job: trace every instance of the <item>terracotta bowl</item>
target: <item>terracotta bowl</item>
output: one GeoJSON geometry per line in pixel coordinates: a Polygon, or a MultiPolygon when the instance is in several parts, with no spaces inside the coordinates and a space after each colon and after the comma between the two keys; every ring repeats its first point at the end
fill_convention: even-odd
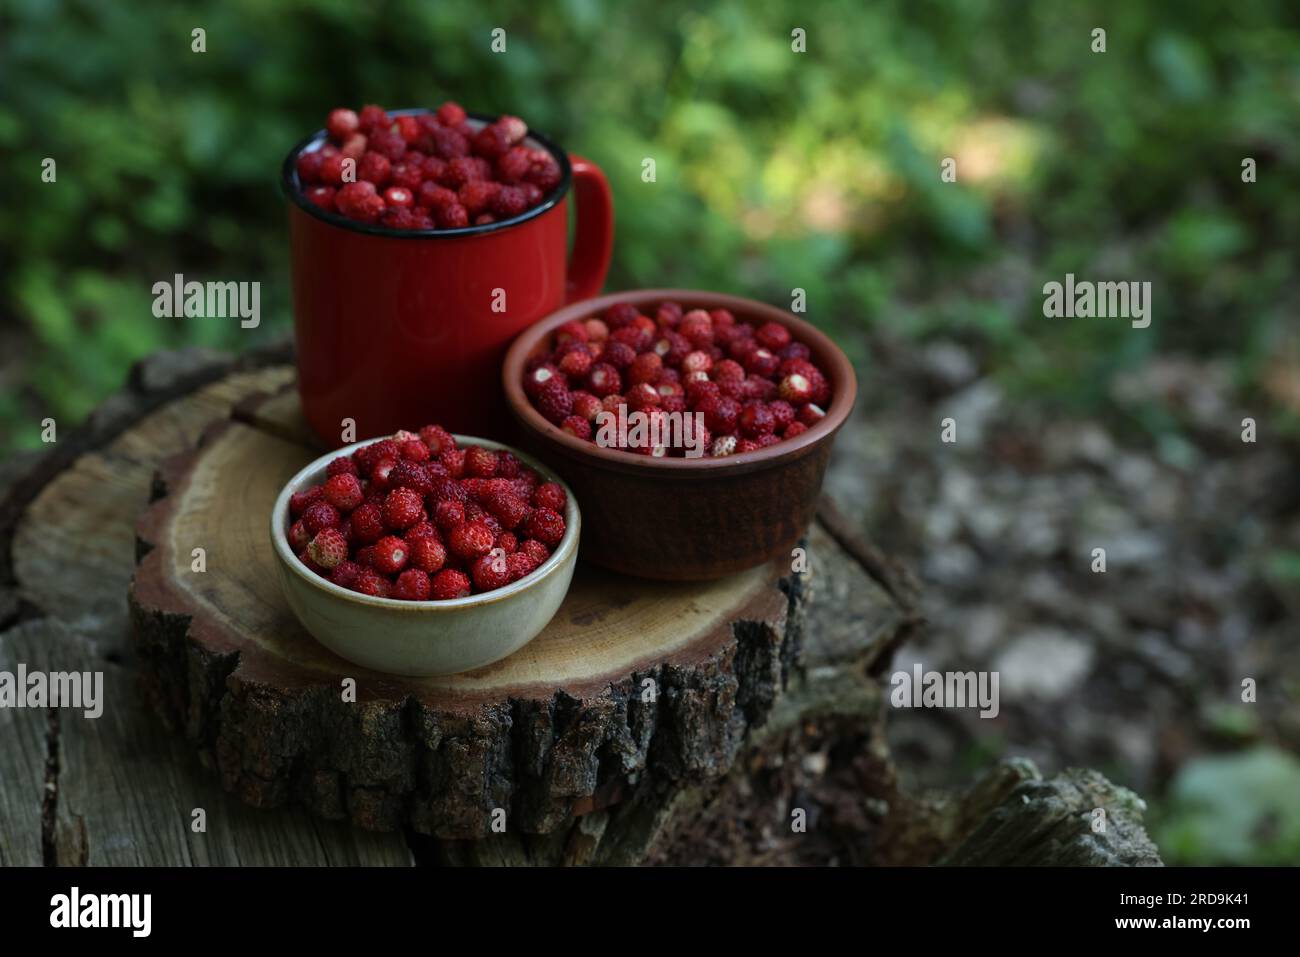
{"type": "Polygon", "coordinates": [[[502,373],[509,407],[522,433],[519,441],[568,481],[583,506],[581,555],[586,560],[618,572],[654,579],[688,581],[713,579],[789,555],[813,517],[834,436],[846,420],[856,397],[856,378],[850,361],[825,334],[788,312],[760,302],[723,294],[676,289],[622,292],[580,302],[564,308],[527,329],[510,346],[502,373]],[[615,302],[630,302],[646,311],[662,300],[679,301],[684,308],[729,309],[738,320],[781,323],[810,348],[813,360],[828,377],[833,394],[826,416],[802,435],[763,449],[722,458],[652,458],[581,441],[549,423],[532,405],[521,387],[527,360],[545,351],[555,328],[567,321],[599,316],[615,302]]]}
{"type": "MultiPolygon", "coordinates": [[[[324,480],[326,467],[332,459],[382,439],[376,438],[331,452],[306,466],[285,485],[272,510],[270,532],[284,594],[292,611],[311,635],[341,657],[372,670],[408,676],[446,675],[475,669],[509,656],[538,635],[558,610],[568,590],[575,567],[581,519],[573,492],[567,488],[566,533],[551,555],[529,575],[493,591],[442,601],[412,601],[368,596],[341,587],[309,570],[295,555],[287,540],[289,500],[294,492],[324,480]]],[[[495,450],[507,449],[549,481],[558,481],[552,473],[530,457],[494,441],[456,435],[458,445],[472,444],[495,450]]]]}

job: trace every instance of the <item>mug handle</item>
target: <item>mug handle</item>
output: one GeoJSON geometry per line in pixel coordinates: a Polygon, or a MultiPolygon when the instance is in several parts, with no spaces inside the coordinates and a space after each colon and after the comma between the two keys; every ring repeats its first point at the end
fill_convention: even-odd
{"type": "Polygon", "coordinates": [[[576,221],[575,237],[567,275],[566,302],[572,302],[594,297],[601,291],[609,268],[612,252],[614,223],[611,191],[606,177],[597,165],[579,155],[570,155],[574,182],[576,221]]]}

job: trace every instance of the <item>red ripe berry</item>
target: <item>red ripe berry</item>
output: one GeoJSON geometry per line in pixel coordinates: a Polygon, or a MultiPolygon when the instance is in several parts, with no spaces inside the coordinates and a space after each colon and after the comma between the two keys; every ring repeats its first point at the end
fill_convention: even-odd
{"type": "Polygon", "coordinates": [[[417,192],[417,203],[420,207],[434,211],[459,202],[456,192],[433,182],[425,181],[420,186],[417,192]]]}
{"type": "Polygon", "coordinates": [[[363,107],[359,115],[359,128],[361,132],[368,134],[378,129],[390,127],[392,122],[386,111],[378,105],[370,104],[363,107]]]}
{"type": "Polygon", "coordinates": [[[557,512],[548,508],[535,508],[527,517],[524,524],[524,531],[530,538],[538,540],[544,545],[551,547],[557,546],[565,534],[565,523],[563,517],[557,512]]]}
{"type": "Polygon", "coordinates": [[[367,502],[360,505],[350,514],[351,530],[351,536],[354,541],[364,544],[369,544],[375,542],[383,535],[385,530],[381,508],[376,504],[367,502]]]}
{"type": "Polygon", "coordinates": [[[573,415],[581,417],[589,422],[593,422],[601,409],[600,400],[590,392],[582,391],[576,391],[572,393],[573,409],[573,415]]]}
{"type": "Polygon", "coordinates": [[[795,406],[802,405],[811,401],[813,391],[812,386],[807,377],[796,372],[785,376],[780,382],[778,390],[780,397],[785,401],[795,406]]]}
{"type": "Polygon", "coordinates": [[[327,480],[324,486],[324,498],[331,505],[343,511],[350,511],[362,503],[364,496],[360,483],[355,475],[347,473],[333,475],[327,480]]]}
{"type": "Polygon", "coordinates": [[[780,357],[784,360],[795,358],[807,360],[811,358],[811,351],[807,345],[793,341],[779,351],[780,357]]]}
{"type": "Polygon", "coordinates": [[[414,197],[411,189],[401,186],[390,186],[384,193],[384,200],[389,207],[393,207],[405,209],[411,207],[414,202],[414,197]]]}
{"type": "Polygon", "coordinates": [[[786,440],[793,438],[808,431],[808,426],[802,422],[798,421],[794,421],[787,426],[782,434],[782,438],[786,440]]]}
{"type": "Polygon", "coordinates": [[[630,388],[625,395],[626,404],[632,411],[641,411],[657,407],[660,401],[660,396],[655,387],[647,383],[641,383],[630,388]]]}
{"type": "Polygon", "coordinates": [[[787,401],[777,400],[769,403],[767,407],[772,414],[774,423],[774,432],[780,433],[794,421],[795,415],[795,410],[787,401]]]}
{"type": "Polygon", "coordinates": [[[407,529],[421,520],[423,513],[423,497],[415,491],[406,487],[399,487],[392,490],[385,499],[382,509],[384,523],[389,528],[395,530],[407,529]]]}
{"type": "Polygon", "coordinates": [[[438,109],[435,115],[438,122],[444,126],[456,127],[465,122],[468,116],[465,111],[456,101],[445,101],[438,109]]]}
{"type": "Polygon", "coordinates": [[[797,420],[801,423],[810,427],[825,417],[826,413],[820,406],[814,403],[809,403],[799,409],[797,415],[797,420]]]}
{"type": "Polygon", "coordinates": [[[446,229],[463,228],[469,225],[469,218],[466,210],[458,201],[436,209],[436,219],[439,227],[446,229]]]}
{"type": "Polygon", "coordinates": [[[471,592],[471,586],[470,579],[463,572],[453,569],[444,569],[435,576],[431,583],[431,595],[434,600],[447,600],[469,596],[471,592]]]}
{"type": "Polygon", "coordinates": [[[550,553],[549,549],[541,542],[531,538],[524,541],[520,546],[520,551],[532,558],[537,565],[541,564],[549,557],[550,553]]]}
{"type": "Polygon", "coordinates": [[[538,563],[529,554],[520,551],[507,554],[507,564],[511,581],[516,581],[525,577],[537,568],[538,563]]]}
{"type": "Polygon", "coordinates": [[[722,397],[702,400],[695,409],[703,414],[706,427],[716,435],[723,435],[734,431],[741,411],[740,405],[736,400],[729,397],[722,397]]]}
{"type": "Polygon", "coordinates": [[[325,528],[315,535],[308,546],[308,553],[316,564],[324,569],[332,569],[348,557],[348,548],[346,539],[337,528],[325,528]]]}
{"type": "Polygon", "coordinates": [[[465,455],[464,450],[453,448],[442,453],[439,457],[439,461],[447,471],[448,475],[453,478],[458,478],[462,476],[464,471],[465,455]]]}
{"type": "Polygon", "coordinates": [[[507,554],[500,549],[493,548],[490,552],[474,561],[471,565],[471,573],[475,587],[481,592],[494,590],[503,586],[510,581],[508,558],[507,554]]]}
{"type": "Polygon", "coordinates": [[[357,592],[374,597],[389,597],[391,587],[388,581],[373,568],[363,568],[357,578],[354,588],[357,592]]]}
{"type": "Polygon", "coordinates": [[[593,365],[593,361],[590,352],[583,348],[574,348],[563,356],[559,364],[560,370],[567,376],[575,380],[580,379],[588,373],[593,365]]]}
{"type": "Polygon", "coordinates": [[[301,519],[292,523],[288,531],[287,536],[290,545],[295,553],[303,551],[307,546],[312,538],[311,534],[307,531],[301,519]]]}
{"type": "Polygon", "coordinates": [[[590,337],[584,324],[576,320],[571,320],[559,326],[555,331],[554,338],[555,344],[559,346],[571,342],[586,343],[590,337]]]}
{"type": "Polygon", "coordinates": [[[333,477],[338,475],[347,474],[355,476],[359,475],[357,463],[351,455],[341,455],[332,460],[326,467],[326,473],[328,477],[333,477]]]}
{"type": "Polygon", "coordinates": [[[738,453],[743,453],[755,451],[761,447],[758,442],[747,438],[743,438],[737,441],[735,451],[738,453]]]}
{"type": "Polygon", "coordinates": [[[415,116],[410,115],[398,116],[395,121],[398,133],[406,143],[412,144],[421,137],[422,133],[420,125],[415,116]]]}
{"type": "Polygon", "coordinates": [[[390,535],[380,539],[373,547],[372,565],[377,571],[390,576],[398,573],[407,563],[410,552],[410,546],[401,538],[390,535]]]}
{"type": "Polygon", "coordinates": [[[706,379],[702,380],[696,380],[687,382],[685,389],[685,395],[689,404],[693,407],[698,405],[707,399],[720,397],[721,393],[717,384],[706,379]]]}
{"type": "Polygon", "coordinates": [[[308,200],[321,209],[332,212],[336,210],[336,191],[334,187],[322,185],[315,185],[307,188],[304,194],[308,200]]]}
{"type": "Polygon", "coordinates": [[[361,566],[353,561],[345,559],[337,564],[328,578],[334,585],[353,590],[363,570],[361,566]]]}
{"type": "Polygon", "coordinates": [[[742,435],[748,438],[755,439],[765,434],[772,432],[775,427],[775,420],[771,411],[763,403],[755,402],[749,404],[744,407],[737,421],[737,425],[742,435]]]}
{"type": "Polygon", "coordinates": [[[428,448],[432,456],[439,456],[443,451],[456,448],[455,441],[447,430],[435,425],[430,425],[420,429],[419,436],[428,448]]]}
{"type": "Polygon", "coordinates": [[[611,364],[607,362],[600,362],[593,366],[587,378],[587,385],[590,392],[597,397],[601,398],[620,393],[622,389],[622,381],[619,371],[611,364]]]}
{"type": "Polygon", "coordinates": [[[321,501],[313,504],[304,510],[302,517],[303,524],[309,533],[314,536],[323,529],[336,527],[340,520],[339,512],[331,504],[321,501]]]}
{"type": "Polygon", "coordinates": [[[535,151],[533,160],[528,171],[524,177],[527,182],[536,186],[543,195],[556,188],[562,180],[562,173],[556,160],[550,154],[543,151],[535,151]]]}
{"type": "Polygon", "coordinates": [[[518,548],[518,541],[516,536],[511,532],[506,531],[499,534],[496,539],[494,547],[504,551],[507,555],[515,552],[518,548]]]}
{"type": "Polygon", "coordinates": [[[434,522],[438,528],[445,532],[449,532],[465,522],[465,514],[464,505],[457,501],[441,501],[435,506],[434,515],[434,522]]]}
{"type": "Polygon", "coordinates": [[[491,208],[493,213],[500,219],[505,219],[520,215],[529,208],[525,191],[519,187],[506,185],[502,187],[496,194],[491,208]]]}
{"type": "Polygon", "coordinates": [[[494,546],[495,535],[484,521],[469,521],[451,530],[448,536],[448,546],[451,552],[462,559],[469,560],[485,554],[494,546]]]}
{"type": "Polygon", "coordinates": [[[323,499],[323,486],[313,486],[307,489],[291,494],[289,505],[291,515],[296,516],[300,515],[312,504],[323,499]]]}
{"type": "Polygon", "coordinates": [[[531,154],[526,148],[514,147],[509,149],[496,159],[495,170],[498,178],[502,183],[514,184],[524,179],[531,167],[532,161],[531,154]]]}
{"type": "Polygon", "coordinates": [[[337,187],[343,185],[343,177],[346,157],[341,154],[334,154],[323,159],[318,169],[319,180],[326,185],[337,187]]]}
{"type": "Polygon", "coordinates": [[[707,349],[713,345],[713,326],[712,321],[708,313],[702,310],[697,309],[686,313],[678,327],[678,332],[682,335],[697,349],[707,349]]]}
{"type": "Polygon", "coordinates": [[[748,353],[742,363],[747,372],[764,377],[769,377],[776,374],[781,363],[777,356],[768,349],[761,347],[748,353]]]}
{"type": "Polygon", "coordinates": [[[459,189],[458,197],[460,202],[471,216],[477,216],[488,211],[497,193],[501,187],[496,183],[484,180],[474,180],[468,182],[459,189]]]}
{"type": "Polygon", "coordinates": [[[438,538],[430,536],[420,538],[411,543],[410,556],[410,565],[430,574],[436,573],[445,565],[447,557],[446,548],[438,538]]]}
{"type": "Polygon", "coordinates": [[[559,424],[561,430],[583,441],[589,441],[593,434],[591,422],[582,416],[574,414],[564,418],[559,424]]]}
{"type": "Polygon", "coordinates": [[[607,343],[600,357],[602,362],[606,363],[621,371],[630,366],[636,357],[636,350],[626,343],[612,340],[607,343]]]}
{"type": "Polygon", "coordinates": [[[777,322],[767,322],[758,328],[755,337],[761,346],[775,353],[785,348],[791,342],[791,334],[787,328],[777,322]]]}
{"type": "Polygon", "coordinates": [[[368,145],[373,150],[383,155],[395,163],[402,159],[407,149],[407,143],[400,134],[386,129],[378,129],[369,135],[368,145]]]}
{"type": "Polygon", "coordinates": [[[611,330],[616,330],[631,324],[640,314],[639,309],[633,304],[626,302],[617,302],[608,307],[604,318],[611,330]]]}
{"type": "Polygon", "coordinates": [[[675,328],[680,322],[683,316],[682,306],[678,303],[670,301],[665,301],[659,305],[656,315],[656,324],[662,328],[669,329],[675,328]]]}
{"type": "Polygon", "coordinates": [[[512,491],[495,491],[486,495],[483,500],[484,506],[500,523],[504,529],[513,529],[529,514],[529,507],[526,502],[514,495],[512,491]]]}
{"type": "Polygon", "coordinates": [[[319,183],[321,166],[325,156],[319,149],[300,153],[295,162],[295,166],[299,177],[300,183],[305,185],[319,183]]]}
{"type": "Polygon", "coordinates": [[[427,573],[420,569],[412,569],[404,570],[398,577],[391,591],[391,598],[410,601],[424,601],[429,599],[432,593],[431,581],[427,573]]]}
{"type": "Polygon", "coordinates": [[[584,321],[583,326],[587,333],[589,342],[602,342],[608,337],[609,329],[602,319],[592,318],[584,321]]]}
{"type": "Polygon", "coordinates": [[[480,156],[494,159],[505,153],[511,145],[507,131],[496,122],[483,127],[474,138],[473,143],[474,152],[480,156]]]}
{"type": "Polygon", "coordinates": [[[331,138],[340,143],[350,135],[358,131],[360,123],[357,113],[349,109],[339,108],[331,111],[327,119],[326,128],[331,138]]]}
{"type": "Polygon", "coordinates": [[[681,365],[682,361],[692,350],[692,345],[685,337],[675,332],[667,331],[654,344],[653,348],[655,353],[661,357],[664,365],[675,368],[681,365]]]}
{"type": "Polygon", "coordinates": [[[531,503],[534,507],[549,509],[563,516],[567,505],[567,496],[564,489],[560,484],[553,482],[548,482],[538,486],[532,495],[531,503]]]}
{"type": "Polygon", "coordinates": [[[367,149],[367,145],[368,141],[366,135],[359,133],[354,133],[345,140],[340,148],[340,154],[345,157],[351,159],[355,162],[363,156],[367,149]]]}
{"type": "Polygon", "coordinates": [[[630,384],[653,383],[663,369],[663,359],[656,352],[648,352],[636,356],[627,371],[628,380],[630,384]]]}
{"type": "Polygon", "coordinates": [[[710,354],[701,350],[696,350],[687,354],[681,361],[681,369],[682,373],[702,372],[707,373],[712,369],[713,360],[710,354]]]}
{"type": "Polygon", "coordinates": [[[391,163],[387,157],[373,151],[367,151],[358,161],[356,173],[358,180],[370,181],[377,188],[386,184],[390,175],[391,163]]]}
{"type": "Polygon", "coordinates": [[[497,455],[492,451],[479,446],[472,446],[466,449],[465,464],[465,475],[482,478],[490,478],[495,474],[497,466],[497,455]]]}
{"type": "Polygon", "coordinates": [[[438,539],[438,533],[436,528],[428,519],[423,519],[405,531],[403,538],[410,544],[425,538],[431,538],[438,539]]]}
{"type": "Polygon", "coordinates": [[[560,382],[556,382],[543,388],[536,400],[536,406],[539,412],[549,421],[557,425],[573,413],[573,407],[572,394],[560,382]]]}

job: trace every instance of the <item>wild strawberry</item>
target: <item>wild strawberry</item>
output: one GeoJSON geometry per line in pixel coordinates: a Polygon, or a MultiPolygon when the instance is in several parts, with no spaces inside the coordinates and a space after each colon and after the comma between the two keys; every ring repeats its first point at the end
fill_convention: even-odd
{"type": "Polygon", "coordinates": [[[681,304],[670,301],[665,301],[659,305],[655,316],[656,324],[662,328],[669,329],[675,328],[680,322],[684,314],[681,304]]]}
{"type": "Polygon", "coordinates": [[[497,466],[497,456],[495,452],[480,446],[471,446],[466,450],[465,463],[465,474],[472,477],[490,478],[495,474],[497,466]]]}
{"type": "Polygon", "coordinates": [[[439,457],[439,461],[446,469],[449,476],[457,479],[463,475],[465,464],[465,451],[457,448],[444,451],[439,457]]]}
{"type": "Polygon", "coordinates": [[[372,503],[364,503],[356,508],[351,514],[350,518],[352,539],[363,544],[370,544],[376,542],[383,535],[385,530],[381,507],[372,503]]]}
{"type": "Polygon", "coordinates": [[[561,430],[583,441],[589,441],[594,433],[591,422],[579,415],[574,414],[565,418],[558,424],[561,430]]]}
{"type": "Polygon", "coordinates": [[[465,110],[455,101],[445,101],[438,109],[435,115],[438,122],[444,126],[451,127],[457,127],[466,121],[467,117],[465,110]]]}
{"type": "Polygon", "coordinates": [[[410,554],[409,565],[430,574],[436,573],[445,565],[447,557],[446,548],[438,538],[430,536],[420,538],[410,543],[410,554]]]}
{"type": "Polygon", "coordinates": [[[622,381],[619,371],[611,364],[604,361],[593,366],[587,378],[587,385],[590,392],[597,397],[601,398],[621,392],[622,388],[622,381]]]}
{"type": "Polygon", "coordinates": [[[357,162],[356,173],[358,181],[367,181],[373,184],[377,189],[386,185],[389,179],[392,165],[390,160],[382,154],[372,151],[366,151],[357,162]]]}
{"type": "Polygon", "coordinates": [[[572,394],[559,382],[553,380],[553,384],[545,386],[536,398],[536,408],[548,421],[558,425],[573,412],[572,394]]]}
{"type": "Polygon", "coordinates": [[[469,217],[465,208],[458,201],[448,205],[440,207],[436,210],[436,220],[439,228],[450,229],[463,228],[469,225],[469,217]]]}
{"type": "Polygon", "coordinates": [[[334,475],[327,480],[324,486],[324,499],[329,504],[342,511],[350,511],[362,503],[364,496],[360,482],[354,474],[344,473],[334,475]]]}
{"type": "Polygon", "coordinates": [[[659,355],[664,365],[673,368],[680,366],[684,358],[691,353],[693,347],[690,341],[676,332],[668,331],[663,334],[653,343],[652,348],[655,354],[659,355]]]}
{"type": "Polygon", "coordinates": [[[529,208],[525,191],[521,187],[510,185],[505,185],[498,190],[493,200],[492,211],[499,219],[507,219],[521,214],[529,208]]]}
{"type": "Polygon", "coordinates": [[[557,327],[554,334],[554,342],[558,346],[571,342],[587,343],[589,337],[588,331],[582,322],[575,320],[570,320],[557,327]]]}
{"type": "Polygon", "coordinates": [[[695,411],[703,414],[705,424],[713,433],[721,435],[735,431],[737,421],[741,411],[740,404],[734,399],[726,397],[706,398],[698,404],[695,411]]]}
{"type": "Polygon", "coordinates": [[[361,472],[369,478],[374,467],[382,458],[396,460],[400,454],[395,444],[389,439],[384,439],[359,448],[354,454],[356,461],[361,472]]]}
{"type": "Polygon", "coordinates": [[[449,432],[440,426],[430,425],[420,429],[419,438],[424,442],[432,456],[436,457],[444,451],[455,448],[455,441],[449,432]]]}
{"type": "Polygon", "coordinates": [[[530,538],[522,542],[519,548],[520,552],[527,555],[532,558],[538,566],[542,563],[550,556],[550,551],[544,544],[537,540],[530,538]]]}
{"type": "Polygon", "coordinates": [[[386,575],[393,575],[401,571],[409,559],[410,547],[404,540],[392,535],[381,538],[374,546],[372,565],[376,570],[386,575]]]}
{"type": "Polygon", "coordinates": [[[802,405],[811,401],[812,393],[812,385],[804,375],[797,373],[791,373],[783,378],[779,385],[778,392],[782,399],[795,406],[802,405]]]}
{"type": "Polygon", "coordinates": [[[567,496],[564,489],[558,482],[548,482],[538,486],[532,495],[531,504],[535,507],[548,509],[560,515],[564,515],[567,505],[567,496]]]}
{"type": "Polygon", "coordinates": [[[678,332],[682,335],[697,349],[707,349],[713,345],[713,323],[708,313],[702,310],[697,309],[689,312],[684,315],[678,327],[678,332]]]}
{"type": "Polygon", "coordinates": [[[308,531],[300,518],[292,523],[287,533],[288,542],[295,553],[300,552],[307,547],[313,536],[308,531]]]}
{"type": "Polygon", "coordinates": [[[710,318],[713,322],[715,330],[719,327],[725,327],[735,324],[735,320],[733,315],[728,309],[716,309],[709,312],[710,318]]]}
{"type": "Polygon", "coordinates": [[[363,107],[359,115],[358,129],[364,133],[369,133],[377,129],[390,127],[392,122],[390,117],[381,106],[370,104],[363,107]]]}
{"type": "Polygon", "coordinates": [[[434,524],[444,532],[449,532],[465,522],[465,511],[463,503],[456,501],[439,501],[434,510],[434,524]]]}
{"type": "Polygon", "coordinates": [[[348,455],[341,455],[332,460],[326,467],[326,474],[329,478],[344,474],[358,476],[358,468],[356,463],[352,456],[348,455]]]}
{"type": "Polygon", "coordinates": [[[301,184],[305,186],[319,182],[321,165],[325,157],[320,150],[301,152],[294,163],[301,184]]]}
{"type": "MultiPolygon", "coordinates": [[[[325,157],[321,162],[317,173],[322,184],[337,188],[344,185],[344,174],[347,158],[340,153],[325,157]]],[[[340,199],[348,200],[340,189],[340,193],[336,197],[336,203],[341,211],[348,215],[344,206],[339,203],[340,199]]]]}
{"type": "Polygon", "coordinates": [[[399,575],[391,591],[391,597],[398,600],[417,601],[424,601],[430,598],[432,591],[431,582],[427,573],[420,569],[412,568],[404,571],[399,575]]]}
{"type": "Polygon", "coordinates": [[[336,210],[336,191],[334,187],[323,185],[315,185],[307,188],[304,194],[308,200],[321,209],[332,212],[336,210]]]}
{"type": "Polygon", "coordinates": [[[538,564],[530,554],[520,551],[507,554],[507,564],[510,581],[516,581],[525,577],[537,568],[538,564]]]}
{"type": "Polygon", "coordinates": [[[539,156],[535,151],[533,161],[525,178],[528,183],[534,185],[544,195],[557,187],[562,179],[562,173],[558,164],[554,158],[547,153],[542,152],[539,156]]]}
{"type": "Polygon", "coordinates": [[[548,362],[542,364],[531,370],[525,375],[523,386],[525,393],[534,401],[544,388],[558,381],[567,388],[567,379],[555,365],[548,362]]]}
{"type": "Polygon", "coordinates": [[[426,518],[413,525],[404,532],[402,536],[410,545],[418,540],[431,537],[435,539],[439,539],[438,531],[434,525],[426,518]]]}
{"type": "Polygon", "coordinates": [[[653,383],[663,369],[663,359],[655,352],[648,352],[637,355],[626,371],[629,384],[653,383]]]}
{"type": "Polygon", "coordinates": [[[334,584],[347,589],[353,589],[363,570],[362,566],[353,561],[345,559],[336,565],[329,576],[329,580],[334,584]]]}
{"type": "Polygon", "coordinates": [[[756,402],[748,404],[744,407],[737,421],[737,425],[742,435],[748,438],[755,439],[764,434],[772,432],[775,427],[775,420],[771,411],[762,403],[756,402]]]}
{"type": "Polygon", "coordinates": [[[748,353],[742,363],[747,372],[765,377],[775,375],[780,365],[780,361],[774,353],[762,346],[748,353]]]}
{"type": "Polygon", "coordinates": [[[659,393],[653,386],[647,383],[641,383],[630,388],[625,395],[626,403],[630,410],[641,411],[657,407],[660,401],[659,393]]]}
{"type": "Polygon", "coordinates": [[[795,410],[787,401],[777,400],[769,403],[767,407],[772,414],[774,423],[774,432],[779,433],[783,432],[785,428],[793,422],[795,417],[795,410]]]}
{"type": "Polygon", "coordinates": [[[557,512],[549,508],[539,507],[530,512],[524,523],[524,531],[530,538],[535,539],[550,547],[557,546],[565,534],[565,523],[563,517],[557,512]]]}
{"type": "Polygon", "coordinates": [[[311,505],[322,499],[324,489],[320,486],[314,486],[292,494],[289,501],[290,515],[299,516],[311,505]]]}
{"type": "Polygon", "coordinates": [[[808,426],[804,423],[800,421],[794,421],[787,426],[782,434],[782,438],[786,440],[793,438],[808,431],[808,426]]]}
{"type": "Polygon", "coordinates": [[[486,496],[484,500],[484,506],[501,524],[503,528],[512,529],[518,525],[527,515],[529,511],[529,505],[509,491],[496,491],[486,496]]]}
{"type": "Polygon", "coordinates": [[[495,474],[498,478],[510,479],[519,476],[521,469],[520,462],[514,454],[507,450],[498,450],[497,455],[497,462],[495,474]]]}
{"type": "Polygon", "coordinates": [[[587,320],[582,324],[587,333],[589,342],[597,343],[604,342],[607,338],[609,334],[609,328],[603,320],[596,318],[592,318],[587,320]]]}
{"type": "Polygon", "coordinates": [[[340,515],[336,508],[326,502],[320,501],[311,505],[303,512],[302,521],[307,531],[313,536],[323,529],[329,527],[336,527],[340,520],[340,515]]]}
{"type": "Polygon", "coordinates": [[[460,558],[469,560],[485,554],[493,547],[495,535],[484,521],[469,521],[452,529],[448,535],[448,546],[451,552],[460,558]]]}
{"type": "Polygon", "coordinates": [[[573,414],[591,422],[595,419],[601,408],[600,401],[596,396],[589,392],[579,390],[572,393],[573,414]]]}
{"type": "Polygon", "coordinates": [[[390,596],[391,584],[373,568],[362,568],[353,587],[355,591],[369,596],[386,598],[390,596]]]}
{"type": "Polygon", "coordinates": [[[382,510],[384,523],[389,529],[402,530],[410,527],[420,521],[423,514],[423,497],[417,492],[404,486],[395,488],[385,498],[382,510]]]}
{"type": "Polygon", "coordinates": [[[787,327],[775,322],[766,322],[756,330],[755,337],[763,347],[775,353],[778,352],[791,342],[791,335],[787,327]]]}
{"type": "Polygon", "coordinates": [[[495,170],[499,181],[505,184],[517,184],[527,175],[532,164],[531,156],[527,148],[511,147],[495,159],[495,170]]]}
{"type": "Polygon", "coordinates": [[[593,364],[592,355],[585,349],[574,349],[564,355],[559,364],[560,370],[567,376],[573,379],[580,379],[588,373],[593,364]]]}
{"type": "Polygon", "coordinates": [[[385,202],[390,208],[410,208],[414,203],[414,194],[410,188],[403,186],[390,186],[383,194],[385,202]]]}
{"type": "Polygon", "coordinates": [[[713,365],[713,360],[710,354],[701,350],[696,350],[687,354],[681,361],[681,369],[684,373],[701,372],[708,373],[713,365]]]}
{"type": "Polygon", "coordinates": [[[792,341],[786,345],[783,349],[779,350],[778,354],[782,360],[787,360],[793,358],[797,358],[807,360],[811,359],[811,351],[808,346],[803,343],[792,341]]]}
{"type": "Polygon", "coordinates": [[[737,441],[736,448],[738,454],[759,450],[760,446],[758,442],[752,439],[742,438],[737,441]]]}
{"type": "Polygon", "coordinates": [[[346,539],[337,528],[324,528],[315,535],[308,546],[308,552],[315,563],[325,569],[332,569],[348,557],[348,548],[346,539]]]}
{"type": "Polygon", "coordinates": [[[470,570],[475,587],[480,591],[488,591],[505,586],[510,580],[508,557],[505,552],[494,547],[491,551],[471,563],[470,570]]]}
{"type": "Polygon", "coordinates": [[[465,597],[471,594],[471,583],[469,577],[459,570],[451,569],[444,569],[433,578],[431,584],[431,596],[433,600],[447,600],[465,597]]]}
{"type": "Polygon", "coordinates": [[[685,395],[689,404],[693,406],[697,406],[707,399],[717,399],[722,395],[717,384],[707,379],[696,379],[685,383],[685,395]]]}
{"type": "Polygon", "coordinates": [[[766,402],[776,395],[777,386],[771,380],[755,374],[747,377],[741,388],[741,398],[747,400],[756,400],[766,402]]]}

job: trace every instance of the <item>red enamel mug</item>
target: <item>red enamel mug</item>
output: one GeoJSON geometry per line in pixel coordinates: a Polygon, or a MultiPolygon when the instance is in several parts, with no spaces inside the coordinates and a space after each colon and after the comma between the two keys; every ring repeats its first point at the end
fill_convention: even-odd
{"type": "MultiPolygon", "coordinates": [[[[356,440],[435,422],[455,433],[485,436],[501,435],[508,421],[499,372],[508,344],[525,328],[565,304],[599,294],[609,266],[613,237],[612,197],[602,170],[579,156],[571,157],[541,134],[530,132],[527,145],[551,151],[563,173],[560,184],[537,206],[507,221],[447,230],[398,230],[357,222],[315,206],[300,192],[295,163],[299,152],[321,146],[327,137],[322,129],[298,144],[284,161],[281,183],[289,205],[295,335],[301,402],[309,426],[329,448],[344,444],[348,423],[354,423],[356,440]],[[571,255],[568,249],[569,187],[576,203],[576,227],[571,255]]],[[[470,122],[477,126],[491,119],[471,114],[470,122]]]]}

